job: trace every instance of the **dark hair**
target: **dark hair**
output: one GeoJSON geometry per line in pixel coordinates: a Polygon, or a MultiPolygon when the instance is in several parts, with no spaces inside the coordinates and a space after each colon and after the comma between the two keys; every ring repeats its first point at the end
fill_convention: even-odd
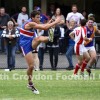
{"type": "Polygon", "coordinates": [[[87,21],[85,20],[87,19],[81,19],[80,22],[81,26],[85,26],[87,21]]]}
{"type": "Polygon", "coordinates": [[[78,5],[74,4],[73,3],[72,8],[75,7],[77,8],[77,6],[78,5]]]}
{"type": "Polygon", "coordinates": [[[95,20],[95,18],[91,16],[91,17],[88,18],[88,20],[96,21],[95,20]]]}
{"type": "Polygon", "coordinates": [[[0,9],[4,9],[5,11],[5,8],[4,7],[0,7],[0,9]]]}
{"type": "Polygon", "coordinates": [[[37,16],[35,15],[40,15],[40,12],[36,10],[33,10],[31,13],[31,18],[37,16]]]}
{"type": "Polygon", "coordinates": [[[57,9],[60,9],[60,15],[62,15],[61,8],[59,7],[57,7],[55,12],[55,16],[56,14],[57,9]]]}
{"type": "Polygon", "coordinates": [[[23,8],[27,8],[24,6],[22,6],[21,9],[23,8]]]}

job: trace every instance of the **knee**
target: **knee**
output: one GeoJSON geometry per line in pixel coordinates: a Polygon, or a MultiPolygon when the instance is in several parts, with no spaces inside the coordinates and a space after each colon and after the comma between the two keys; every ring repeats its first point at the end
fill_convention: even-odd
{"type": "Polygon", "coordinates": [[[87,57],[86,60],[88,63],[90,59],[90,57],[87,57]]]}
{"type": "Polygon", "coordinates": [[[40,38],[41,37],[37,37],[36,39],[35,37],[33,41],[38,42],[39,42],[40,38]]]}
{"type": "Polygon", "coordinates": [[[28,69],[31,70],[35,69],[34,68],[33,64],[30,64],[28,69]]]}
{"type": "Polygon", "coordinates": [[[96,56],[95,56],[91,58],[92,61],[96,61],[96,56]]]}
{"type": "Polygon", "coordinates": [[[81,66],[82,65],[82,61],[78,61],[78,65],[81,66]]]}

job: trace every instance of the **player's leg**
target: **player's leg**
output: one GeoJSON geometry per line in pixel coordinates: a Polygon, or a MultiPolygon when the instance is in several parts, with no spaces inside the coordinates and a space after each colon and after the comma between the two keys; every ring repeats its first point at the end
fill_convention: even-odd
{"type": "Polygon", "coordinates": [[[91,68],[95,62],[96,60],[96,51],[94,50],[89,50],[90,58],[89,65],[88,63],[87,71],[90,77],[91,73],[91,68]]]}
{"type": "Polygon", "coordinates": [[[93,50],[89,50],[90,58],[91,56],[89,63],[89,65],[91,68],[96,61],[96,51],[95,50],[91,51],[93,50]]]}
{"type": "Polygon", "coordinates": [[[81,65],[82,65],[83,57],[83,55],[76,55],[76,56],[78,60],[78,62],[75,67],[74,74],[76,75],[78,71],[79,70],[81,65]]]}
{"type": "Polygon", "coordinates": [[[78,70],[79,70],[82,64],[83,58],[82,45],[75,45],[74,47],[77,59],[78,59],[78,62],[75,67],[74,74],[77,74],[78,70]]]}
{"type": "Polygon", "coordinates": [[[84,72],[85,67],[86,68],[88,61],[89,63],[90,57],[90,56],[88,52],[84,52],[83,54],[84,58],[81,68],[81,72],[84,72]]]}
{"type": "Polygon", "coordinates": [[[41,36],[34,38],[32,42],[32,46],[35,50],[36,49],[38,45],[42,42],[47,43],[49,40],[50,39],[46,36],[41,36]]]}
{"type": "Polygon", "coordinates": [[[39,62],[38,53],[33,53],[34,63],[35,71],[39,70],[39,62]]]}
{"type": "Polygon", "coordinates": [[[34,61],[32,52],[29,52],[25,57],[26,61],[28,65],[27,73],[28,77],[28,82],[31,83],[32,83],[32,74],[34,66],[34,61]]]}
{"type": "Polygon", "coordinates": [[[32,47],[35,49],[36,49],[38,45],[42,42],[47,43],[48,41],[53,42],[54,34],[53,32],[49,32],[48,35],[50,36],[40,36],[33,39],[32,43],[32,47]]]}
{"type": "Polygon", "coordinates": [[[28,77],[28,88],[30,88],[35,94],[39,94],[39,92],[34,86],[32,82],[32,77],[34,65],[34,60],[32,52],[29,52],[25,57],[26,61],[28,65],[27,73],[28,77]]]}

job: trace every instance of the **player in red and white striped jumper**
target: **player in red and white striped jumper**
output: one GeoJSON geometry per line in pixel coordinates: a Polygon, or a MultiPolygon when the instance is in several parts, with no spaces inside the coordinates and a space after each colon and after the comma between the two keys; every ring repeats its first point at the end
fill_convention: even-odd
{"type": "Polygon", "coordinates": [[[81,26],[74,29],[70,34],[70,36],[75,42],[74,51],[75,49],[76,56],[78,60],[78,61],[75,68],[74,73],[76,75],[81,66],[81,74],[84,75],[84,73],[83,73],[85,68],[87,64],[90,59],[90,57],[84,45],[84,41],[87,41],[92,39],[90,38],[86,38],[86,30],[85,26],[86,24],[86,20],[84,19],[82,19],[80,23],[81,25],[81,26]],[[84,58],[83,60],[83,56],[84,54],[84,58]]]}

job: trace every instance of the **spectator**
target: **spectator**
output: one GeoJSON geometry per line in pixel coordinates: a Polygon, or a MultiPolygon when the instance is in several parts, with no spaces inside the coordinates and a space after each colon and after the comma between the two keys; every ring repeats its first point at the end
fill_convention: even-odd
{"type": "Polygon", "coordinates": [[[78,10],[77,5],[73,4],[75,5],[72,5],[72,12],[68,13],[67,17],[66,18],[66,24],[69,29],[69,21],[73,19],[74,20],[76,21],[76,25],[79,26],[80,22],[80,19],[84,19],[83,15],[81,13],[77,12],[78,10]]]}
{"type": "MultiPolygon", "coordinates": [[[[22,7],[21,11],[22,12],[18,14],[18,18],[17,21],[18,25],[18,29],[19,29],[23,26],[21,25],[28,20],[28,14],[26,13],[27,11],[26,7],[22,7]]],[[[20,53],[19,38],[17,38],[16,51],[16,53],[20,53]]]]}
{"type": "Polygon", "coordinates": [[[82,15],[83,15],[86,20],[87,18],[87,12],[84,10],[82,10],[82,15]]]}
{"type": "Polygon", "coordinates": [[[26,7],[22,7],[21,12],[22,13],[19,13],[17,21],[19,29],[20,28],[21,28],[23,23],[28,20],[28,14],[26,13],[27,11],[26,7]]]}
{"type": "Polygon", "coordinates": [[[69,65],[67,69],[68,70],[73,70],[74,66],[73,65],[72,57],[74,49],[74,46],[75,42],[70,38],[69,34],[72,32],[76,25],[76,22],[74,20],[70,20],[69,25],[69,29],[66,31],[65,36],[66,40],[67,38],[67,46],[68,44],[67,48],[66,55],[69,65]]]}
{"type": "Polygon", "coordinates": [[[59,47],[59,38],[61,34],[60,28],[57,26],[53,26],[52,28],[47,31],[49,32],[53,32],[54,34],[54,41],[53,42],[49,42],[47,46],[49,51],[50,61],[51,66],[52,70],[56,70],[57,68],[58,61],[59,47]],[[53,56],[54,56],[54,57],[53,58],[53,56]]]}
{"type": "Polygon", "coordinates": [[[55,13],[55,5],[53,4],[52,3],[49,7],[49,9],[47,13],[47,14],[51,20],[52,17],[55,13]]]}
{"type": "Polygon", "coordinates": [[[53,20],[57,19],[55,18],[59,16],[61,17],[61,19],[60,23],[57,24],[61,27],[65,24],[65,19],[63,14],[62,16],[61,9],[59,8],[57,8],[54,15],[52,17],[53,20]]]}
{"type": "Polygon", "coordinates": [[[4,39],[6,44],[7,52],[7,60],[8,68],[10,71],[15,68],[15,58],[16,44],[16,38],[20,36],[19,35],[18,33],[19,33],[17,29],[14,28],[14,23],[11,21],[10,20],[7,24],[7,28],[5,28],[2,34],[2,36],[4,39]]]}
{"type": "Polygon", "coordinates": [[[40,7],[37,7],[34,9],[40,12],[40,22],[42,23],[46,23],[48,21],[48,17],[44,14],[42,14],[41,9],[40,7]]]}
{"type": "Polygon", "coordinates": [[[1,36],[1,35],[3,31],[6,27],[7,26],[7,22],[10,20],[10,16],[6,13],[5,12],[5,8],[1,7],[0,10],[0,50],[3,52],[5,52],[4,40],[1,36]]]}
{"type": "Polygon", "coordinates": [[[52,16],[52,19],[55,20],[56,18],[56,17],[60,16],[61,18],[60,24],[59,22],[58,25],[60,28],[61,32],[61,36],[59,38],[59,50],[60,54],[64,53],[64,46],[65,48],[64,41],[64,28],[63,27],[65,23],[65,19],[63,14],[62,16],[61,9],[59,8],[57,8],[55,12],[55,15],[52,16]]]}
{"type": "Polygon", "coordinates": [[[17,20],[18,18],[19,13],[15,13],[17,14],[14,14],[11,18],[15,25],[18,26],[17,20]]]}
{"type": "MultiPolygon", "coordinates": [[[[45,43],[40,43],[38,47],[38,51],[39,63],[40,61],[39,66],[40,70],[43,70],[43,64],[44,58],[45,46],[46,46],[45,43]]],[[[44,30],[41,30],[37,29],[37,32],[38,36],[43,36],[44,34],[44,30]]]]}

